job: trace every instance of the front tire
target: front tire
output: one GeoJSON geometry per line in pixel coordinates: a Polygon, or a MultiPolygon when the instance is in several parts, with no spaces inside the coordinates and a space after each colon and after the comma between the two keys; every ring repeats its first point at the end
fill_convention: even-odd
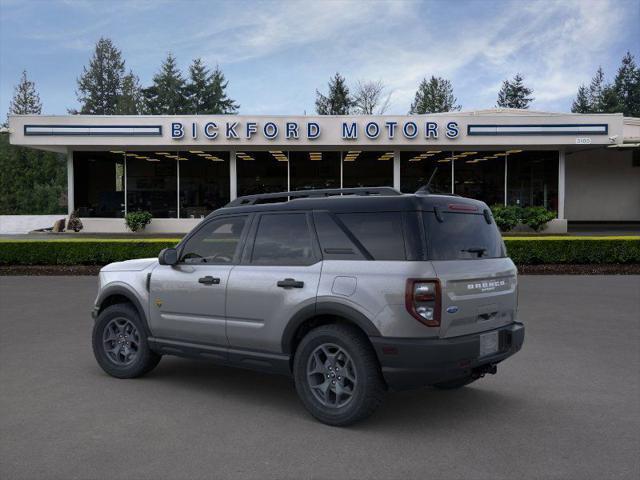
{"type": "Polygon", "coordinates": [[[363,333],[354,327],[345,325],[331,324],[318,327],[308,333],[302,340],[296,351],[293,368],[296,389],[303,404],[314,417],[325,424],[336,426],[346,426],[367,418],[378,408],[382,401],[385,389],[376,355],[363,333]]]}
{"type": "Polygon", "coordinates": [[[160,360],[161,356],[152,351],[148,345],[146,331],[142,322],[135,308],[128,304],[114,304],[104,309],[97,318],[93,328],[92,341],[94,355],[101,368],[108,374],[117,378],[133,378],[141,376],[152,370],[160,360]]]}

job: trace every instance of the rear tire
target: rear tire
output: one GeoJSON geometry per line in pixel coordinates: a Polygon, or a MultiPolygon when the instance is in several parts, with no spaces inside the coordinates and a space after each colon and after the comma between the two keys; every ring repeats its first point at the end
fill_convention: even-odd
{"type": "Polygon", "coordinates": [[[135,308],[128,304],[115,304],[105,308],[98,316],[93,327],[92,342],[94,355],[101,368],[108,374],[117,378],[133,378],[141,376],[149,372],[159,363],[161,356],[152,351],[149,346],[147,340],[146,330],[135,308]]]}
{"type": "Polygon", "coordinates": [[[376,355],[364,334],[353,326],[331,324],[318,327],[311,331],[304,337],[296,350],[293,369],[296,389],[303,404],[314,417],[323,423],[334,426],[346,426],[367,418],[378,408],[383,399],[385,388],[376,355]]]}
{"type": "Polygon", "coordinates": [[[475,378],[470,376],[469,377],[465,377],[458,379],[439,383],[431,385],[437,389],[444,390],[452,390],[461,388],[471,383],[475,382],[479,378],[475,378]]]}

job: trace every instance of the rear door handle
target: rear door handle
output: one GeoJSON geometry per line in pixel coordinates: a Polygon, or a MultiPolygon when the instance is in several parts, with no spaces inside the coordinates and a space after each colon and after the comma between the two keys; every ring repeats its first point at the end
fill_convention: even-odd
{"type": "Polygon", "coordinates": [[[303,288],[304,286],[304,282],[302,281],[296,281],[295,279],[291,278],[287,278],[285,279],[277,282],[277,286],[279,287],[286,288],[303,288]]]}
{"type": "Polygon", "coordinates": [[[202,284],[209,285],[216,285],[220,283],[220,278],[215,278],[211,276],[204,276],[206,277],[199,278],[198,282],[202,284]]]}

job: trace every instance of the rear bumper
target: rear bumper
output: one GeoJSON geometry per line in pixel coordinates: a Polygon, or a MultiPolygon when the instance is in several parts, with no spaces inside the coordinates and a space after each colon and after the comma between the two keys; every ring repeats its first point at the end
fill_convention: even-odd
{"type": "Polygon", "coordinates": [[[499,333],[499,349],[496,354],[480,358],[480,335],[488,332],[451,338],[417,339],[374,337],[370,337],[380,363],[385,381],[391,390],[401,390],[423,386],[455,379],[470,375],[480,367],[497,364],[520,350],[524,341],[524,324],[515,322],[507,326],[496,329],[499,333]]]}

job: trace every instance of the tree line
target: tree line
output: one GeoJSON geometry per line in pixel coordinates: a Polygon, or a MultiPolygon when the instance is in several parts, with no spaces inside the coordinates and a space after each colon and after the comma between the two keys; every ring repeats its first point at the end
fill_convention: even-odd
{"type": "MultiPolygon", "coordinates": [[[[588,86],[581,85],[571,108],[572,113],[607,113],[622,112],[626,116],[640,116],[640,71],[632,54],[628,51],[623,58],[613,82],[607,84],[602,67],[599,68],[588,86]]],[[[328,90],[326,94],[316,90],[316,112],[321,115],[378,114],[384,113],[388,107],[390,94],[385,94],[386,88],[383,82],[357,82],[354,93],[350,92],[346,79],[337,72],[328,82],[328,90]]],[[[432,75],[429,79],[423,78],[418,87],[408,113],[413,114],[425,114],[458,111],[462,108],[454,94],[453,86],[450,80],[432,75]]],[[[524,77],[517,72],[513,78],[504,80],[497,95],[496,106],[502,108],[528,109],[534,100],[533,89],[525,84],[524,77]]]]}
{"type": "Polygon", "coordinates": [[[97,43],[92,57],[77,81],[77,98],[81,106],[79,110],[70,110],[71,113],[106,115],[126,114],[130,115],[145,114],[232,114],[237,112],[239,105],[227,96],[226,90],[228,83],[218,65],[211,71],[200,58],[194,59],[189,67],[186,78],[177,66],[176,58],[170,53],[164,59],[158,72],[154,75],[150,86],[142,87],[138,78],[130,69],[127,73],[122,53],[109,38],[101,38],[97,43]]]}
{"type": "MultiPolygon", "coordinates": [[[[121,52],[110,39],[101,38],[96,45],[90,61],[77,80],[77,97],[81,108],[68,111],[74,113],[103,115],[122,114],[236,114],[241,106],[227,95],[228,82],[218,65],[211,69],[200,59],[193,59],[186,76],[178,68],[176,58],[171,54],[167,55],[149,86],[143,87],[135,74],[127,68],[121,52]]],[[[8,135],[0,135],[0,214],[27,214],[64,213],[66,209],[66,159],[59,154],[24,148],[9,145],[8,135]]],[[[603,69],[599,67],[590,83],[579,87],[571,108],[573,113],[602,113],[623,112],[625,116],[640,117],[640,71],[632,54],[627,51],[612,81],[608,83],[603,69]]],[[[390,103],[391,93],[382,81],[359,81],[350,89],[345,78],[337,73],[329,80],[327,94],[316,90],[315,108],[319,115],[376,114],[385,113],[390,103]]],[[[425,114],[461,110],[450,80],[433,75],[420,81],[408,114],[425,114]]],[[[497,107],[527,109],[533,101],[533,89],[526,85],[523,76],[517,73],[512,79],[504,80],[498,93],[496,103],[497,107]]],[[[9,107],[9,114],[42,114],[42,104],[35,85],[23,70],[9,107]]]]}
{"type": "MultiPolygon", "coordinates": [[[[236,114],[241,106],[227,95],[228,82],[218,64],[211,70],[200,57],[193,60],[186,75],[179,69],[175,57],[169,52],[148,87],[143,87],[134,72],[127,69],[122,53],[109,38],[100,38],[96,44],[92,56],[77,80],[77,97],[80,109],[69,109],[69,113],[105,115],[128,114],[236,114]]],[[[628,116],[640,116],[640,71],[632,54],[627,51],[612,83],[607,83],[603,69],[599,67],[590,83],[579,87],[571,108],[573,113],[601,113],[622,112],[628,116]]],[[[339,72],[329,79],[327,94],[316,89],[315,110],[319,115],[382,114],[388,110],[392,94],[382,81],[358,81],[350,89],[346,80],[339,72]]],[[[408,114],[423,114],[458,111],[463,107],[458,103],[451,80],[433,75],[421,79],[409,109],[408,114]]],[[[526,84],[523,76],[517,72],[513,78],[504,80],[497,94],[496,106],[502,108],[528,109],[534,100],[532,88],[526,84]]],[[[41,113],[41,103],[33,82],[28,79],[25,70],[22,74],[8,113],[41,113]]]]}

